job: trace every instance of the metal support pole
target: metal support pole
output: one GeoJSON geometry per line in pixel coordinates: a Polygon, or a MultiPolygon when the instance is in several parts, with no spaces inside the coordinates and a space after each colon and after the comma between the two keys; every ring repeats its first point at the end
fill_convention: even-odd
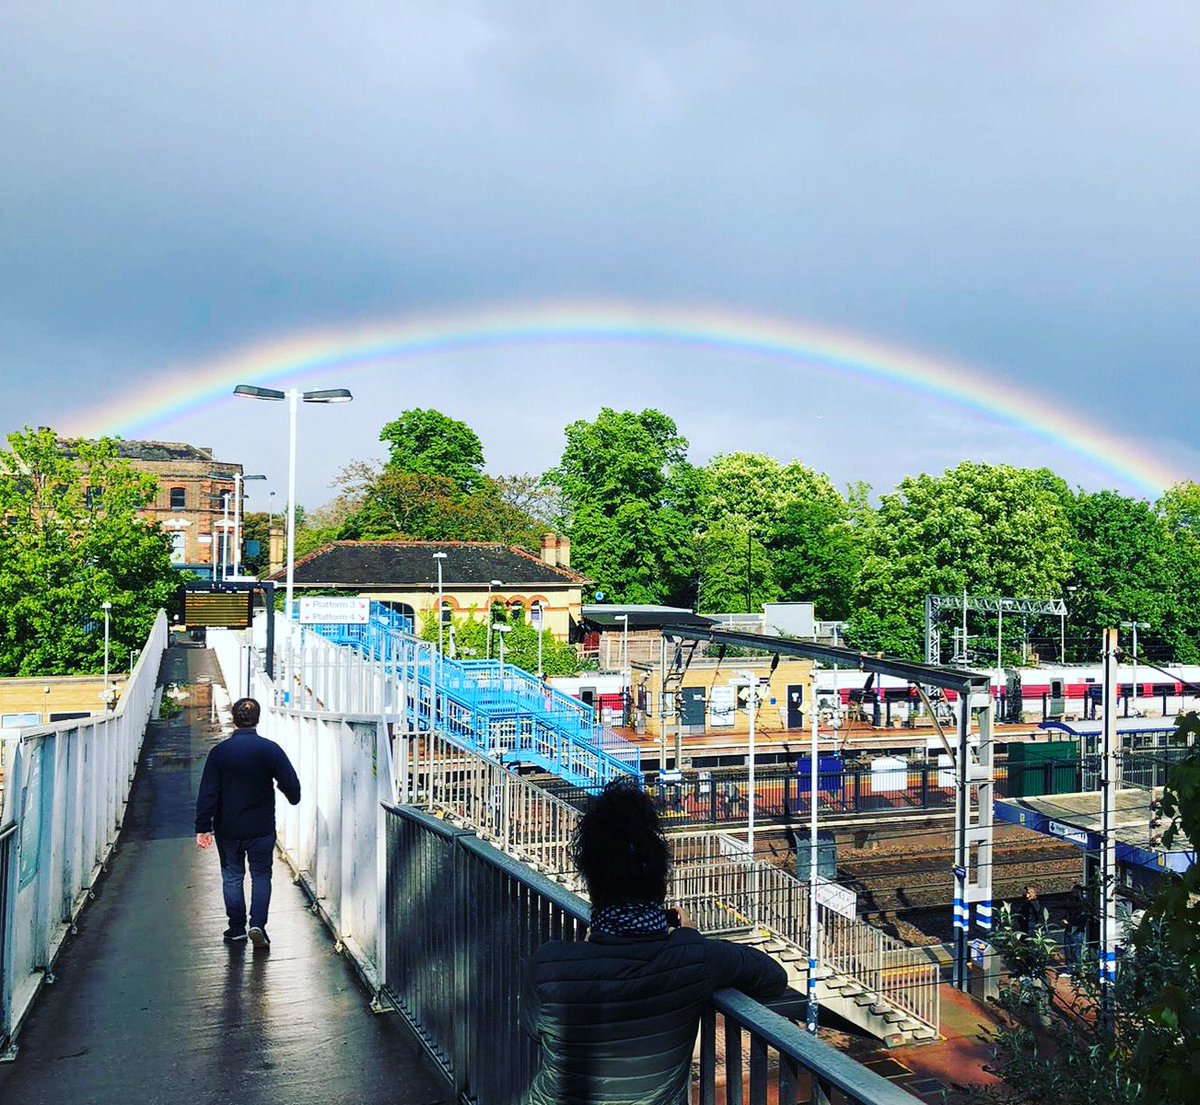
{"type": "Polygon", "coordinates": [[[810,683],[810,805],[809,892],[808,925],[809,931],[806,1029],[813,1035],[817,1034],[819,1014],[816,979],[819,951],[817,898],[818,844],[818,795],[819,713],[815,696],[816,681],[814,677],[810,683]]]}
{"type": "Polygon", "coordinates": [[[286,578],[285,617],[290,621],[293,615],[292,606],[293,602],[295,557],[296,487],[297,418],[300,393],[298,389],[292,388],[286,391],[289,404],[289,439],[287,524],[286,531],[286,578]]]}
{"type": "Polygon", "coordinates": [[[955,836],[954,855],[954,885],[955,889],[954,914],[955,954],[953,974],[953,982],[956,988],[964,991],[968,986],[967,973],[968,946],[967,931],[968,908],[966,891],[969,848],[967,839],[969,794],[969,755],[970,693],[964,688],[959,693],[958,737],[955,760],[956,776],[955,836]]]}
{"type": "Polygon", "coordinates": [[[1105,629],[1103,636],[1103,700],[1102,751],[1103,773],[1101,794],[1102,818],[1101,890],[1103,907],[1101,913],[1101,942],[1099,962],[1099,979],[1101,994],[1101,1015],[1106,1030],[1111,1031],[1113,1020],[1113,991],[1115,976],[1117,926],[1116,905],[1116,842],[1114,830],[1114,816],[1118,777],[1118,745],[1116,733],[1116,668],[1118,648],[1118,634],[1116,629],[1105,629]]]}

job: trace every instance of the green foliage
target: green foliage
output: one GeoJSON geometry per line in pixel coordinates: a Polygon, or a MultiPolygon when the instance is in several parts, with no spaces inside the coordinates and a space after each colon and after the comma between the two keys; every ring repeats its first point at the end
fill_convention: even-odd
{"type": "Polygon", "coordinates": [[[1167,545],[1165,556],[1169,590],[1159,634],[1169,654],[1177,661],[1183,663],[1200,662],[1200,568],[1200,484],[1190,483],[1171,488],[1158,502],[1157,511],[1165,529],[1167,545]]]}
{"type": "Polygon", "coordinates": [[[972,592],[1030,597],[1060,597],[1070,565],[1069,530],[1060,492],[1051,473],[1004,466],[964,462],[937,477],[925,475],[903,479],[895,493],[883,496],[879,507],[861,529],[863,556],[855,592],[855,611],[850,620],[849,637],[859,647],[917,659],[922,656],[924,599],[927,594],[953,594],[966,588],[972,592]]]}
{"type": "Polygon", "coordinates": [[[484,454],[480,439],[470,427],[435,410],[414,409],[405,411],[396,419],[384,425],[380,433],[380,440],[389,444],[389,454],[386,465],[388,472],[418,476],[430,476],[449,480],[455,491],[468,494],[478,489],[483,483],[484,454]]]}
{"type": "Polygon", "coordinates": [[[769,553],[764,545],[736,520],[725,518],[714,523],[696,539],[696,565],[698,580],[697,608],[706,611],[757,611],[763,603],[773,601],[779,597],[779,587],[772,578],[769,553]]]}
{"type": "Polygon", "coordinates": [[[742,610],[745,605],[745,546],[747,534],[754,540],[751,588],[751,610],[758,610],[763,602],[779,599],[814,602],[821,618],[846,617],[859,559],[848,505],[827,477],[795,462],[784,465],[765,454],[735,453],[714,457],[702,472],[698,510],[698,582],[703,610],[742,610]],[[741,586],[734,587],[740,555],[741,586]],[[741,552],[737,547],[736,534],[741,533],[741,552]]]}
{"type": "MultiPolygon", "coordinates": [[[[520,613],[515,616],[497,604],[493,614],[494,623],[511,626],[505,637],[505,662],[532,674],[538,671],[538,633],[520,613]]],[[[488,620],[485,613],[471,609],[466,615],[453,621],[456,658],[462,660],[486,659],[488,652],[488,620]]],[[[559,641],[546,629],[541,634],[543,673],[547,675],[576,675],[582,668],[580,657],[569,644],[559,641]]],[[[438,638],[436,615],[431,611],[423,617],[420,632],[421,639],[435,642],[438,638]]],[[[492,633],[491,659],[499,659],[499,634],[492,633]]],[[[449,625],[443,625],[443,646],[448,656],[450,649],[449,625]]]]}
{"type": "Polygon", "coordinates": [[[1149,629],[1141,631],[1139,643],[1152,650],[1162,638],[1162,628],[1171,600],[1173,588],[1167,525],[1149,504],[1108,491],[1078,493],[1068,511],[1071,530],[1070,554],[1074,566],[1066,585],[1074,588],[1070,603],[1071,636],[1076,639],[1067,659],[1089,660],[1099,655],[1101,631],[1124,620],[1147,621],[1149,629]]]}
{"type": "Polygon", "coordinates": [[[566,444],[559,466],[546,477],[559,491],[576,569],[594,579],[609,601],[652,603],[690,603],[693,589],[692,519],[699,490],[698,474],[686,461],[687,444],[671,419],[657,411],[619,412],[604,407],[593,422],[577,421],[565,428],[566,444]]]}
{"type": "Polygon", "coordinates": [[[154,498],[155,482],[118,457],[112,440],[72,442],[64,449],[50,430],[26,430],[8,436],[10,451],[0,453],[0,656],[0,676],[94,673],[103,668],[103,602],[110,601],[110,655],[119,659],[143,644],[159,609],[168,606],[180,581],[170,562],[170,541],[159,528],[136,513],[154,498]]]}

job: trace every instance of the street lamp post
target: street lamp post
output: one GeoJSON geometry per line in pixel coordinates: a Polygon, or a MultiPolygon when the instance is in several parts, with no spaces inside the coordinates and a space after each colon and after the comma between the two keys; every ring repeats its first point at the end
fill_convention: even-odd
{"type": "Polygon", "coordinates": [[[1132,653],[1131,692],[1130,697],[1127,701],[1127,706],[1131,706],[1135,715],[1137,714],[1136,700],[1138,696],[1137,681],[1138,635],[1139,628],[1149,628],[1149,623],[1133,620],[1120,622],[1120,628],[1128,628],[1132,630],[1132,653]]]}
{"type": "Polygon", "coordinates": [[[505,637],[511,631],[512,627],[504,624],[497,624],[494,631],[499,635],[499,673],[501,684],[503,684],[504,674],[505,652],[505,637]]]}
{"type": "Polygon", "coordinates": [[[622,666],[624,670],[629,671],[628,632],[628,613],[615,614],[613,619],[623,623],[622,646],[622,666]]]}
{"type": "Polygon", "coordinates": [[[344,388],[322,389],[304,391],[294,388],[283,390],[240,384],[234,388],[233,394],[243,397],[271,401],[289,400],[289,446],[287,544],[286,559],[287,564],[285,608],[288,619],[292,617],[294,581],[295,494],[297,415],[299,401],[327,404],[350,402],[353,397],[350,391],[344,388]]]}
{"type": "Polygon", "coordinates": [[[113,604],[109,601],[104,601],[102,605],[104,620],[104,649],[103,672],[103,698],[106,714],[111,708],[111,701],[109,691],[110,636],[110,613],[113,604]]]}
{"type": "Polygon", "coordinates": [[[486,614],[487,622],[487,636],[486,659],[490,660],[491,650],[491,643],[493,628],[492,595],[492,591],[494,587],[498,587],[503,585],[502,581],[497,579],[491,579],[488,585],[486,614]]]}
{"type": "Polygon", "coordinates": [[[220,495],[222,502],[222,518],[221,522],[222,532],[220,547],[220,574],[222,582],[226,579],[228,572],[229,548],[229,528],[230,524],[229,513],[229,492],[225,489],[220,495]]]}
{"type": "Polygon", "coordinates": [[[242,527],[244,509],[243,505],[244,491],[243,485],[246,481],[255,480],[267,480],[266,476],[262,474],[253,474],[245,475],[235,472],[234,555],[233,575],[236,577],[241,575],[242,527]]]}
{"type": "MultiPolygon", "coordinates": [[[[240,575],[241,555],[242,500],[244,494],[242,484],[250,480],[266,480],[267,476],[260,474],[243,475],[239,470],[232,473],[218,472],[209,473],[210,478],[224,480],[232,480],[234,484],[233,501],[233,536],[232,555],[230,556],[228,546],[228,534],[226,530],[226,552],[225,561],[232,560],[232,573],[235,577],[240,575]]],[[[222,492],[223,497],[229,492],[222,492]]]]}
{"type": "Polygon", "coordinates": [[[447,553],[439,551],[433,554],[437,569],[437,618],[438,646],[439,658],[443,650],[443,562],[447,557],[447,553]]]}

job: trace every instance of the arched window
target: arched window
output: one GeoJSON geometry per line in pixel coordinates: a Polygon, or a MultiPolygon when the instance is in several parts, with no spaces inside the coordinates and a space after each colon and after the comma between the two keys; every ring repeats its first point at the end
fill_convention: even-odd
{"type": "Polygon", "coordinates": [[[511,620],[519,620],[524,614],[525,609],[524,604],[519,598],[508,600],[507,611],[511,620]]]}

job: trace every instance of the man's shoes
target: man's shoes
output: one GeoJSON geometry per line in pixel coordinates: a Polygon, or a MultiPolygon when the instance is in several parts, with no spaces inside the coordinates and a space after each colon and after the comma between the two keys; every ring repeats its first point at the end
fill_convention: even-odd
{"type": "Polygon", "coordinates": [[[248,932],[248,937],[250,942],[256,950],[265,949],[270,948],[270,941],[263,927],[259,926],[251,926],[248,932]]]}
{"type": "Polygon", "coordinates": [[[243,942],[247,940],[247,932],[245,927],[236,928],[230,927],[223,932],[223,941],[227,944],[231,944],[243,942]]]}

